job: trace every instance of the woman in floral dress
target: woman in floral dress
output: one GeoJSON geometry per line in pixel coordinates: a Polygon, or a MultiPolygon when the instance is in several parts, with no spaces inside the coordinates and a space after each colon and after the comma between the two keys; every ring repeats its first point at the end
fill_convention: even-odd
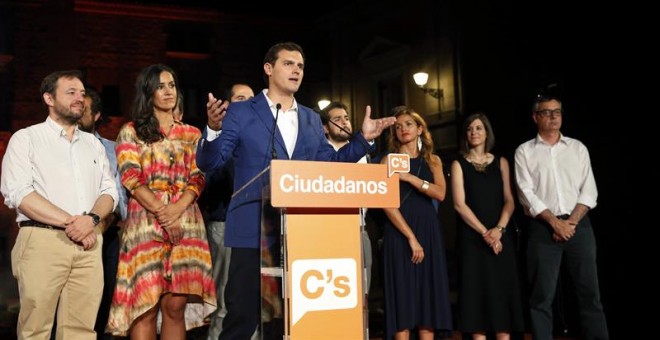
{"type": "Polygon", "coordinates": [[[116,287],[106,332],[122,336],[130,335],[132,339],[154,338],[159,330],[163,339],[185,339],[185,330],[203,325],[205,318],[215,309],[216,301],[211,265],[211,259],[202,216],[196,202],[205,184],[204,174],[197,168],[195,160],[197,142],[201,136],[200,130],[173,119],[173,110],[176,106],[178,87],[174,71],[165,65],[157,64],[143,69],[136,82],[136,96],[133,108],[134,121],[126,124],[119,133],[116,150],[122,184],[130,193],[126,226],[122,231],[116,287]]]}

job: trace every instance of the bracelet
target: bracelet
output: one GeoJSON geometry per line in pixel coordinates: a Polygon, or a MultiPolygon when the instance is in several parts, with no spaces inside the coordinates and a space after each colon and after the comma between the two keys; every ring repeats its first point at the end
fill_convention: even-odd
{"type": "Polygon", "coordinates": [[[506,231],[506,227],[502,226],[498,226],[500,225],[496,226],[496,229],[502,234],[504,234],[506,231]]]}
{"type": "Polygon", "coordinates": [[[429,189],[430,185],[428,181],[424,180],[421,186],[421,190],[423,191],[427,191],[429,189]]]}

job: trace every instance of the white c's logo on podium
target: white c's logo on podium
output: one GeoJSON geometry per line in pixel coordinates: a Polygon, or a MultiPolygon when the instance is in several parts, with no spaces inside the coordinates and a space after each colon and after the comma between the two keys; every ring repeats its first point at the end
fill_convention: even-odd
{"type": "Polygon", "coordinates": [[[357,268],[356,261],[351,258],[341,258],[337,259],[317,259],[297,260],[292,263],[292,325],[298,322],[307,312],[325,310],[347,309],[354,308],[357,304],[357,268]]]}

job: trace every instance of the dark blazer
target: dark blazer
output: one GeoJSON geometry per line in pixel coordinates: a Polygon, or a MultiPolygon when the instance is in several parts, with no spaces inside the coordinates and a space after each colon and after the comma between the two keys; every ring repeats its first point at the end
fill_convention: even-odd
{"type": "MultiPolygon", "coordinates": [[[[211,142],[206,141],[206,129],[198,146],[196,161],[199,168],[206,173],[210,173],[224,166],[233,157],[234,175],[234,192],[241,188],[260,172],[269,165],[272,157],[270,144],[272,129],[274,125],[274,117],[263,92],[249,100],[231,104],[223,121],[222,134],[211,142]]],[[[290,158],[278,128],[275,133],[275,147],[279,159],[333,161],[356,162],[368,152],[371,148],[360,132],[356,133],[348,144],[336,152],[325,138],[320,116],[311,109],[298,104],[298,135],[293,154],[290,158]]],[[[252,182],[231,199],[226,218],[225,245],[229,247],[259,248],[262,187],[267,184],[270,174],[266,172],[263,179],[252,182]]]]}

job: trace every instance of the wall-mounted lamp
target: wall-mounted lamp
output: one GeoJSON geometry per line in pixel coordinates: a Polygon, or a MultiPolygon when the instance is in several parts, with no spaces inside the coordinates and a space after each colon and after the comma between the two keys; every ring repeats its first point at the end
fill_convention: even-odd
{"type": "Polygon", "coordinates": [[[319,100],[317,104],[318,104],[319,109],[322,110],[326,107],[331,103],[330,100],[324,99],[320,100],[319,100]]]}
{"type": "Polygon", "coordinates": [[[425,85],[427,84],[429,75],[425,72],[418,72],[413,75],[413,78],[416,84],[426,93],[433,97],[438,99],[442,97],[443,97],[443,89],[427,88],[425,85]]]}

